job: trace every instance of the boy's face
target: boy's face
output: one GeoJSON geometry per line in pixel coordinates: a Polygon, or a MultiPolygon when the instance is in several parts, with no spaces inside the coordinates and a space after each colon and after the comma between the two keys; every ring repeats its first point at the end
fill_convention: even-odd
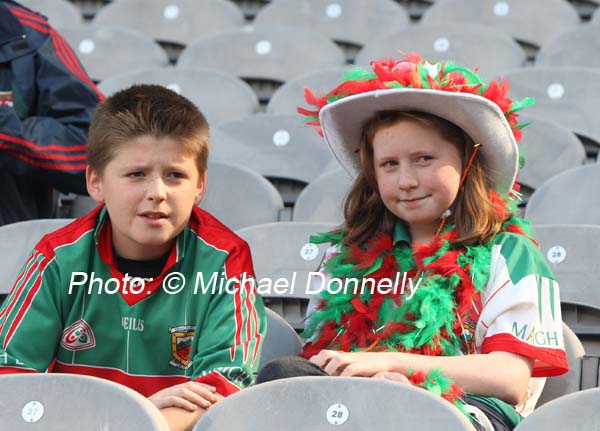
{"type": "Polygon", "coordinates": [[[198,204],[203,196],[206,176],[200,176],[194,159],[183,154],[180,144],[169,138],[156,138],[147,134],[133,139],[123,144],[117,149],[115,157],[107,164],[102,175],[88,167],[86,174],[88,192],[96,201],[105,203],[111,220],[113,245],[118,255],[125,258],[137,260],[146,260],[163,256],[169,252],[176,237],[185,227],[190,217],[193,206],[198,204]]]}

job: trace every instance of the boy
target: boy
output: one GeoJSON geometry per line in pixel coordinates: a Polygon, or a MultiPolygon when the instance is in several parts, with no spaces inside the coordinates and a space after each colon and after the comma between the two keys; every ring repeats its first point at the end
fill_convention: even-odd
{"type": "Polygon", "coordinates": [[[254,274],[248,245],[209,214],[197,207],[205,190],[208,149],[208,125],[204,117],[190,101],[160,86],[138,85],[117,93],[98,106],[90,128],[88,148],[87,188],[91,196],[103,205],[67,226],[44,237],[35,248],[0,311],[0,373],[27,372],[60,372],[86,374],[109,379],[130,387],[149,397],[162,411],[173,429],[190,429],[207,408],[220,399],[250,384],[259,361],[261,342],[266,326],[263,304],[246,280],[254,274]]]}

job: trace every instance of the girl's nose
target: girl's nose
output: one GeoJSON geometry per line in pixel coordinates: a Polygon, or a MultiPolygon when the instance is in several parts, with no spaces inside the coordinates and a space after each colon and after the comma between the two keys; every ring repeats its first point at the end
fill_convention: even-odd
{"type": "Polygon", "coordinates": [[[399,173],[398,180],[398,187],[403,190],[410,189],[417,187],[418,183],[418,179],[414,170],[410,168],[401,169],[399,173]]]}

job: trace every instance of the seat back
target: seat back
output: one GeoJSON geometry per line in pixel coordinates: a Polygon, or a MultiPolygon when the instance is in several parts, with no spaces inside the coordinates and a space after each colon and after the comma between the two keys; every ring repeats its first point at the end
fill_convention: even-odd
{"type": "Polygon", "coordinates": [[[343,223],[344,219],[343,206],[345,198],[353,182],[351,178],[347,172],[338,167],[321,175],[307,186],[299,195],[295,203],[293,211],[293,221],[315,222],[343,223]]]}
{"type": "Polygon", "coordinates": [[[281,317],[277,313],[267,307],[265,310],[267,319],[267,333],[262,346],[260,362],[260,370],[271,360],[279,357],[291,355],[296,355],[301,351],[302,343],[300,338],[292,327],[281,317]]]}
{"type": "Polygon", "coordinates": [[[96,82],[101,81],[109,76],[135,69],[151,67],[165,67],[169,62],[167,54],[149,35],[125,28],[109,27],[103,27],[86,25],[77,27],[61,27],[61,34],[74,50],[89,76],[96,82]]]}
{"type": "Polygon", "coordinates": [[[536,66],[578,66],[594,68],[600,68],[600,58],[596,55],[600,48],[600,39],[598,36],[600,29],[598,23],[580,25],[574,29],[561,34],[544,44],[536,56],[535,62],[536,66]]]}
{"type": "Polygon", "coordinates": [[[505,69],[522,67],[526,61],[526,53],[510,36],[500,30],[475,24],[456,23],[449,21],[444,23],[411,27],[374,40],[365,45],[356,58],[356,65],[367,66],[372,60],[398,56],[398,52],[418,52],[424,59],[431,61],[452,60],[471,68],[477,67],[481,76],[487,79],[493,78],[505,69]],[[475,39],[479,43],[471,43],[475,39]]]}
{"type": "Polygon", "coordinates": [[[55,28],[60,28],[66,26],[72,26],[81,25],[83,22],[83,18],[78,8],[72,3],[66,0],[21,0],[19,3],[33,11],[37,12],[47,17],[49,24],[55,28]]]}
{"type": "Polygon", "coordinates": [[[83,375],[61,374],[57,373],[41,374],[0,375],[0,386],[2,390],[0,397],[0,421],[2,429],[14,431],[59,430],[121,430],[126,429],[130,431],[169,431],[169,427],[159,410],[145,397],[129,388],[107,380],[83,375]]]}
{"type": "Polygon", "coordinates": [[[573,393],[556,399],[546,404],[535,410],[520,423],[515,429],[515,431],[552,431],[575,430],[587,430],[591,431],[600,429],[600,409],[597,408],[600,403],[600,387],[586,390],[573,393]]]}
{"type": "Polygon", "coordinates": [[[600,202],[597,198],[597,191],[600,180],[600,164],[590,164],[565,171],[551,178],[536,189],[529,199],[525,213],[525,218],[536,225],[557,224],[577,224],[600,225],[600,202]]]}
{"type": "Polygon", "coordinates": [[[0,260],[0,296],[9,293],[19,273],[36,244],[41,240],[44,235],[60,228],[73,220],[69,219],[37,219],[39,220],[24,221],[0,226],[0,256],[3,256],[0,260]]]}
{"type": "Polygon", "coordinates": [[[198,68],[168,68],[167,67],[138,69],[111,76],[101,82],[98,86],[105,96],[109,96],[118,91],[139,83],[162,85],[182,95],[192,101],[203,113],[211,127],[217,126],[218,124],[252,114],[258,110],[258,99],[250,86],[237,77],[213,70],[198,68]]]}
{"type": "Polygon", "coordinates": [[[327,232],[335,228],[334,224],[321,223],[280,222],[248,227],[235,232],[249,243],[252,255],[255,271],[258,281],[258,292],[262,295],[266,305],[276,311],[296,329],[302,329],[309,299],[311,295],[310,282],[310,272],[317,271],[327,246],[314,244],[309,241],[310,236],[319,232],[327,232]]]}
{"type": "Polygon", "coordinates": [[[465,431],[475,431],[468,419],[447,401],[423,389],[384,380],[358,377],[297,377],[263,383],[239,392],[218,403],[206,413],[194,427],[194,431],[278,431],[283,430],[306,431],[329,431],[333,429],[356,430],[403,431],[419,429],[465,431]]]}
{"type": "Polygon", "coordinates": [[[567,325],[563,323],[563,335],[569,370],[566,374],[547,378],[546,382],[541,395],[537,403],[536,408],[557,398],[579,391],[581,387],[582,367],[582,359],[585,353],[584,347],[576,335],[567,325]]]}

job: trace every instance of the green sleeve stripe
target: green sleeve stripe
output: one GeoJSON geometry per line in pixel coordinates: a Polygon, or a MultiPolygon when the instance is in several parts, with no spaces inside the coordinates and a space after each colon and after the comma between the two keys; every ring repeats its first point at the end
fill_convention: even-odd
{"type": "Polygon", "coordinates": [[[522,279],[530,275],[537,275],[554,281],[554,276],[543,255],[539,248],[536,247],[534,243],[521,235],[510,233],[500,233],[495,240],[495,245],[501,246],[500,254],[504,257],[511,281],[515,285],[522,279]]]}

